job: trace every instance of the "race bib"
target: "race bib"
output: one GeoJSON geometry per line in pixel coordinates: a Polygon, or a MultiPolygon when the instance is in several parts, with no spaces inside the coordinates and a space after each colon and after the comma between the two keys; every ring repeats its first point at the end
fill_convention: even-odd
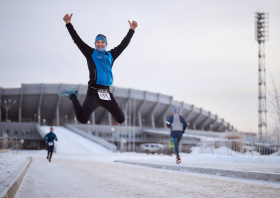
{"type": "Polygon", "coordinates": [[[103,100],[111,100],[110,95],[110,94],[107,90],[99,89],[98,92],[99,98],[103,100]]]}
{"type": "Polygon", "coordinates": [[[52,142],[48,142],[49,147],[50,146],[53,146],[55,144],[52,142]]]}

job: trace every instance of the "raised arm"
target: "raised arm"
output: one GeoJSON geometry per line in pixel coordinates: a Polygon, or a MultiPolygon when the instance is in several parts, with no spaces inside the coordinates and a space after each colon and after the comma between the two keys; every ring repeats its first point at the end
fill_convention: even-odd
{"type": "Polygon", "coordinates": [[[110,51],[111,55],[112,54],[114,62],[115,60],[123,51],[128,45],[129,44],[132,37],[134,33],[136,28],[138,25],[136,21],[132,21],[132,23],[129,21],[128,20],[130,27],[130,28],[127,34],[119,45],[110,51]]]}
{"type": "Polygon", "coordinates": [[[74,42],[78,47],[83,54],[87,57],[87,56],[91,56],[93,49],[90,47],[85,43],[84,43],[75,30],[72,24],[71,23],[72,16],[73,14],[70,15],[70,17],[67,13],[63,18],[66,24],[66,26],[74,42]]]}

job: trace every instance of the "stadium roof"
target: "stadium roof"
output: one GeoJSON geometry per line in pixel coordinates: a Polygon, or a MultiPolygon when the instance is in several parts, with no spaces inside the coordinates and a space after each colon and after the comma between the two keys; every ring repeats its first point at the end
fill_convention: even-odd
{"type": "MultiPolygon", "coordinates": [[[[171,110],[173,106],[179,107],[181,115],[185,117],[190,126],[189,128],[198,130],[222,132],[226,130],[234,130],[234,127],[229,123],[210,112],[186,103],[174,100],[173,101],[173,96],[164,95],[159,93],[114,87],[111,87],[111,91],[119,105],[124,111],[126,115],[126,123],[132,122],[135,116],[136,126],[156,128],[164,128],[166,118],[171,114],[171,110]]],[[[45,118],[46,124],[53,125],[64,125],[65,122],[70,123],[76,122],[71,101],[64,97],[59,97],[57,93],[63,88],[75,88],[79,90],[78,98],[81,104],[82,104],[86,96],[88,85],[68,84],[22,84],[20,88],[0,88],[0,99],[2,102],[6,100],[7,104],[10,98],[12,103],[16,99],[16,103],[8,110],[8,119],[12,122],[35,122],[42,123],[45,118]]],[[[106,110],[101,107],[95,110],[90,119],[91,124],[113,125],[117,125],[116,121],[113,118],[106,110]]],[[[6,120],[6,111],[3,106],[0,109],[0,119],[2,122],[6,120]]]]}

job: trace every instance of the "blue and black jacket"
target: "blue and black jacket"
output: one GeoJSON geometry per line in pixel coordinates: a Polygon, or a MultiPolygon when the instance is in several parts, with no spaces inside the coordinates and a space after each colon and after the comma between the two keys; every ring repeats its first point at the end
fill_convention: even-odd
{"type": "Polygon", "coordinates": [[[54,142],[54,140],[58,141],[58,140],[55,134],[51,131],[50,133],[49,131],[49,133],[45,135],[44,140],[44,141],[49,142],[54,142]]]}
{"type": "Polygon", "coordinates": [[[181,138],[184,132],[187,127],[187,123],[184,117],[176,113],[175,113],[169,117],[166,122],[166,126],[169,128],[171,128],[171,137],[174,138],[181,138]]]}
{"type": "Polygon", "coordinates": [[[113,49],[107,52],[102,53],[84,43],[75,30],[72,24],[68,23],[66,26],[71,36],[75,43],[86,58],[90,75],[90,79],[88,83],[89,87],[102,88],[107,88],[112,84],[113,80],[112,70],[113,64],[114,62],[123,51],[128,45],[135,31],[131,29],[130,29],[125,37],[119,45],[113,49]]]}

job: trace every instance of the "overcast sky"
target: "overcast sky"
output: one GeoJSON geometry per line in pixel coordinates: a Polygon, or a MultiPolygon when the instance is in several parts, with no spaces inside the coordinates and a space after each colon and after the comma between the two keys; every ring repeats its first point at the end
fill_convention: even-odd
{"type": "Polygon", "coordinates": [[[104,1],[90,0],[76,1],[72,0],[58,1],[28,0],[22,1],[8,0],[0,0],[0,87],[7,88],[21,87],[21,83],[56,83],[87,84],[89,76],[85,58],[73,42],[62,19],[65,14],[73,13],[72,24],[82,39],[93,48],[96,35],[100,33],[106,35],[108,42],[108,50],[118,45],[126,34],[129,28],[128,20],[135,20],[139,23],[130,44],[114,64],[113,72],[114,76],[114,86],[150,91],[174,96],[175,100],[180,100],[212,112],[233,125],[240,131],[248,131],[257,132],[258,116],[258,43],[254,39],[254,13],[258,11],[269,13],[269,40],[266,45],[267,89],[271,91],[271,76],[280,83],[280,0],[186,0],[182,1],[174,0],[124,0],[112,0],[104,1]]]}

